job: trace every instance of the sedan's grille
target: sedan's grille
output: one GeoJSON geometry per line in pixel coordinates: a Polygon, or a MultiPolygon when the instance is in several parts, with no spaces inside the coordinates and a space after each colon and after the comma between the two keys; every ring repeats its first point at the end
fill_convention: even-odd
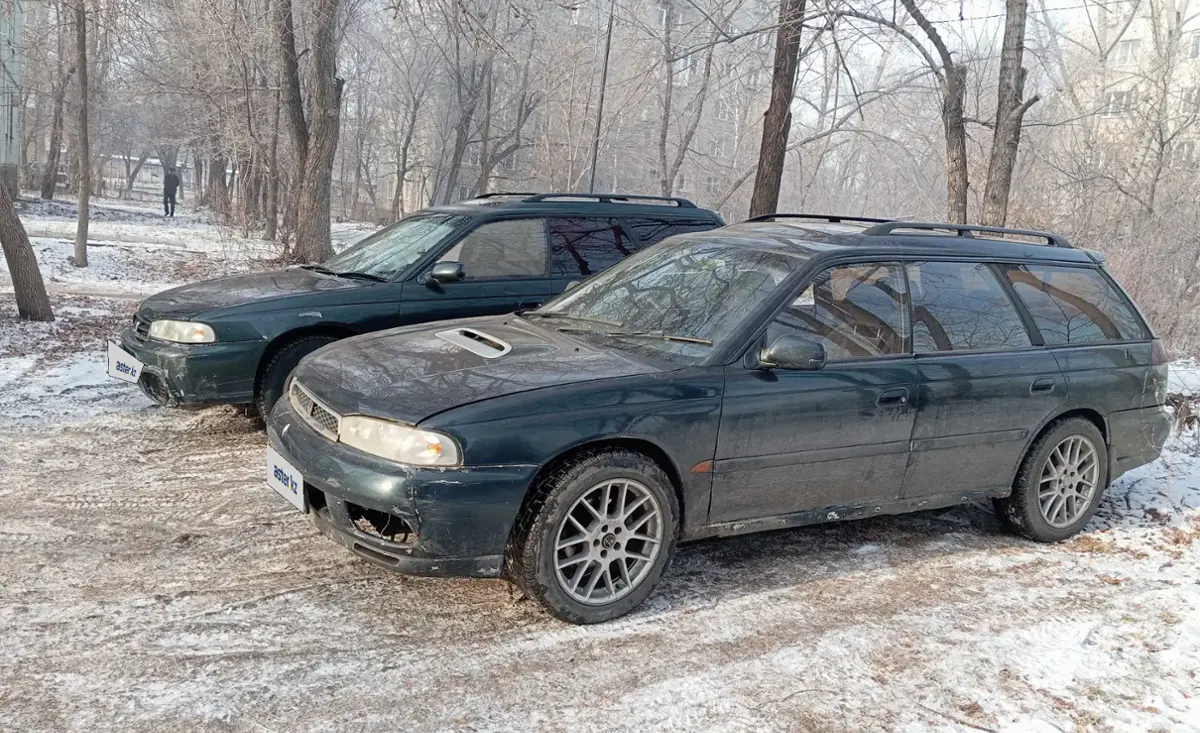
{"type": "Polygon", "coordinates": [[[293,379],[290,390],[289,396],[292,406],[305,420],[313,428],[330,439],[336,441],[339,435],[340,421],[340,415],[327,407],[319,401],[297,381],[293,379]]]}
{"type": "Polygon", "coordinates": [[[133,326],[135,339],[140,342],[146,341],[149,335],[150,322],[138,313],[133,318],[133,326]]]}

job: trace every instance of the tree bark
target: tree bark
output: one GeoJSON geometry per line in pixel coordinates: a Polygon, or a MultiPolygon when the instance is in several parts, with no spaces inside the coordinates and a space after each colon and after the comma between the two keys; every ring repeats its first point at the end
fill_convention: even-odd
{"type": "Polygon", "coordinates": [[[269,241],[273,241],[277,239],[279,185],[278,162],[278,139],[279,135],[281,102],[280,94],[277,90],[275,97],[273,121],[273,130],[269,150],[266,201],[266,218],[264,238],[269,241]]]}
{"type": "Polygon", "coordinates": [[[800,52],[801,24],[806,4],[806,0],[781,0],[780,25],[777,33],[770,102],[765,114],[758,166],[749,211],[751,217],[777,212],[791,120],[791,107],[800,52]]]}
{"type": "Polygon", "coordinates": [[[80,103],[79,116],[79,138],[80,152],[78,210],[77,226],[73,262],[75,267],[84,267],[88,266],[87,246],[90,212],[91,182],[91,153],[89,139],[89,92],[87,58],[87,16],[85,0],[77,0],[76,13],[76,45],[80,103]]]}
{"type": "Polygon", "coordinates": [[[53,200],[57,185],[57,178],[62,144],[65,98],[70,79],[74,74],[76,66],[72,64],[62,75],[59,85],[53,93],[51,129],[48,154],[40,186],[40,195],[43,200],[53,200]]]}
{"type": "Polygon", "coordinates": [[[331,233],[330,200],[331,179],[339,135],[340,114],[343,80],[336,76],[337,40],[336,30],[339,0],[315,0],[312,10],[312,39],[310,49],[312,60],[308,105],[311,115],[304,168],[298,192],[296,242],[296,253],[300,259],[311,262],[325,260],[333,254],[331,233]]]}
{"type": "Polygon", "coordinates": [[[54,317],[41,274],[29,239],[6,187],[0,185],[0,241],[13,284],[19,318],[35,321],[53,321],[54,317]]]}
{"type": "Polygon", "coordinates": [[[1036,95],[1028,101],[1022,100],[1027,71],[1022,66],[1028,0],[1007,0],[1005,32],[1000,62],[997,109],[983,203],[981,223],[988,226],[1005,226],[1014,167],[1016,162],[1024,114],[1039,99],[1036,95]]]}

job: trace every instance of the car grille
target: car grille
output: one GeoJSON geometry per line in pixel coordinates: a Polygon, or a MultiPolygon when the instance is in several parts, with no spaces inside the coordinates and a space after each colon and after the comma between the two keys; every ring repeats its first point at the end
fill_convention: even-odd
{"type": "Polygon", "coordinates": [[[136,314],[133,318],[133,322],[134,336],[137,341],[142,342],[146,341],[149,335],[150,322],[140,314],[136,314]]]}
{"type": "Polygon", "coordinates": [[[303,419],[315,430],[331,440],[338,440],[341,416],[324,405],[297,381],[293,380],[290,387],[289,396],[292,406],[303,419]]]}

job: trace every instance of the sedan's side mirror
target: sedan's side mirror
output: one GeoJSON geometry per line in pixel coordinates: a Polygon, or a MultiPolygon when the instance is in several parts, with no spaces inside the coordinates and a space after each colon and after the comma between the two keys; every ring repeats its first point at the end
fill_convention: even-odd
{"type": "Polygon", "coordinates": [[[464,267],[461,263],[452,261],[443,261],[435,264],[429,274],[427,282],[431,284],[436,283],[455,283],[464,280],[466,276],[464,267]]]}
{"type": "Polygon", "coordinates": [[[780,336],[760,352],[759,363],[760,368],[794,370],[817,370],[824,367],[826,359],[826,351],[821,343],[788,334],[780,336]]]}

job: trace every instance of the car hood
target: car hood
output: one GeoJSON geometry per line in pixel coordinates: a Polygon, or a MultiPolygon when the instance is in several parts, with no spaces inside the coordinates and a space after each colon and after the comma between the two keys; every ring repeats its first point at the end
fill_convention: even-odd
{"type": "Polygon", "coordinates": [[[664,364],[609,348],[605,348],[511,316],[450,321],[378,332],[339,341],[306,357],[293,372],[294,379],[338,414],[364,414],[415,424],[447,409],[496,397],[561,384],[663,371],[664,364]]]}
{"type": "Polygon", "coordinates": [[[149,320],[160,318],[186,319],[211,310],[311,292],[355,288],[370,284],[363,281],[340,278],[296,267],[278,270],[226,277],[194,283],[164,291],[144,300],[138,311],[149,320]]]}

